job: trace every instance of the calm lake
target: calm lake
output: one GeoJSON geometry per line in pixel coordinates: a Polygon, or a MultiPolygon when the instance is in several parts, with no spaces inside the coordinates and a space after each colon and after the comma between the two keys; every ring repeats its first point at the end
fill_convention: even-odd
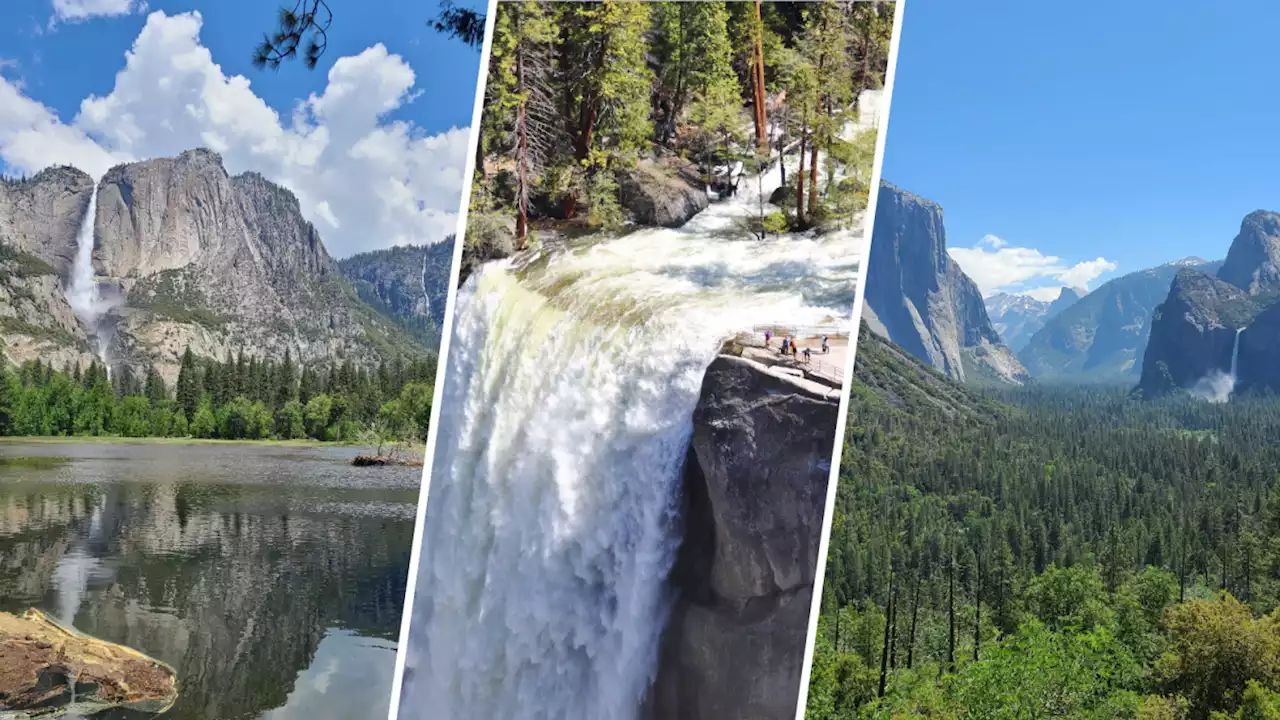
{"type": "Polygon", "coordinates": [[[33,605],[88,634],[130,646],[168,663],[178,671],[181,695],[165,718],[188,720],[375,718],[386,716],[410,557],[421,468],[354,468],[347,464],[359,448],[302,448],[236,444],[81,444],[0,442],[0,610],[20,612],[33,605]]]}

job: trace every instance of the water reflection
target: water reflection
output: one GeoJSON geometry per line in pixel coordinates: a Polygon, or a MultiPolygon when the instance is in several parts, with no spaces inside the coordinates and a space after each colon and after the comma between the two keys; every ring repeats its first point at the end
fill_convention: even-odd
{"type": "Polygon", "coordinates": [[[29,445],[0,443],[0,610],[17,611],[36,606],[90,634],[134,647],[176,667],[181,685],[180,701],[163,717],[202,720],[380,717],[386,713],[412,538],[420,469],[407,468],[352,468],[344,463],[353,449],[270,448],[242,445],[29,445]]]}

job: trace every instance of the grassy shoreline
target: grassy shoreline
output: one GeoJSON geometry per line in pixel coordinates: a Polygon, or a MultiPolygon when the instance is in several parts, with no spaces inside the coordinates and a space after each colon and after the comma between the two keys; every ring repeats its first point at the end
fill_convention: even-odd
{"type": "Polygon", "coordinates": [[[288,447],[366,447],[366,444],[352,442],[322,441],[310,439],[283,440],[273,439],[215,439],[191,438],[103,436],[2,436],[0,440],[0,446],[23,444],[127,444],[170,444],[174,445],[193,444],[228,445],[246,445],[288,447]]]}

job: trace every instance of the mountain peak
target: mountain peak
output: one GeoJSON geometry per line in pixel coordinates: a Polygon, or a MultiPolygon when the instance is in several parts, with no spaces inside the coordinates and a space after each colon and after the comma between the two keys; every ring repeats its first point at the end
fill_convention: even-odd
{"type": "Polygon", "coordinates": [[[1255,295],[1280,286],[1280,214],[1271,211],[1257,210],[1243,218],[1239,232],[1232,242],[1227,257],[1218,273],[1218,278],[1247,292],[1255,295]]]}

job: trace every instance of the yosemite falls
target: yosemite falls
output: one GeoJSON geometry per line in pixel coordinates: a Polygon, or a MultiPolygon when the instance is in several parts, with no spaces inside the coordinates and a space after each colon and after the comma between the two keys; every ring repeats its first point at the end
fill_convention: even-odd
{"type": "Polygon", "coordinates": [[[103,363],[107,362],[108,340],[100,335],[100,321],[107,308],[107,303],[102,298],[93,262],[93,255],[95,247],[95,228],[99,180],[95,179],[89,203],[77,234],[77,250],[73,265],[70,285],[67,291],[67,299],[75,315],[85,326],[95,353],[103,363]]]}
{"type": "Polygon", "coordinates": [[[739,197],[714,204],[679,229],[648,228],[609,238],[578,241],[513,260],[490,262],[459,291],[431,476],[401,705],[402,718],[550,720],[634,720],[655,673],[660,640],[671,599],[665,584],[679,545],[682,474],[704,373],[726,338],[761,325],[850,327],[863,237],[857,230],[791,235],[759,242],[744,238],[739,225],[780,182],[776,167],[760,179],[744,178],[739,197]]]}

